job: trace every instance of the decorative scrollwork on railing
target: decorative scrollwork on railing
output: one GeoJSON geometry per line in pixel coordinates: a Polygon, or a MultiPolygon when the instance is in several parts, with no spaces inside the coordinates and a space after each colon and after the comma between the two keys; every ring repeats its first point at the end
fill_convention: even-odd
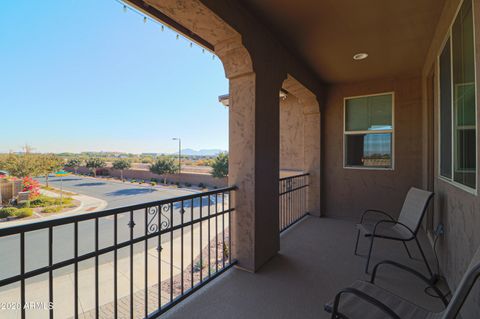
{"type": "Polygon", "coordinates": [[[168,228],[171,226],[171,222],[169,218],[166,214],[170,211],[170,205],[163,205],[161,209],[161,214],[159,218],[160,220],[160,224],[161,230],[163,230],[168,228]]]}
{"type": "Polygon", "coordinates": [[[169,212],[169,205],[163,205],[161,206],[152,206],[147,209],[147,215],[148,220],[147,225],[147,233],[149,234],[158,232],[165,229],[169,228],[171,224],[170,220],[165,213],[169,212]]]}
{"type": "Polygon", "coordinates": [[[148,219],[147,228],[147,232],[150,233],[158,232],[159,230],[159,225],[157,220],[158,212],[159,208],[157,206],[153,206],[148,208],[147,209],[148,219]]]}

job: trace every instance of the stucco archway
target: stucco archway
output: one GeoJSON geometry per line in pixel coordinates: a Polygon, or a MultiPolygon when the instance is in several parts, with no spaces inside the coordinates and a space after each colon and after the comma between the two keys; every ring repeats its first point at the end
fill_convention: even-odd
{"type": "Polygon", "coordinates": [[[238,32],[198,0],[189,1],[167,0],[128,0],[139,9],[155,18],[155,12],[161,15],[186,36],[213,51],[223,63],[226,76],[229,80],[229,100],[230,104],[229,115],[229,184],[237,187],[233,201],[235,209],[232,226],[232,253],[238,261],[238,266],[250,271],[255,271],[279,251],[278,216],[279,127],[279,100],[278,93],[287,74],[276,66],[280,64],[273,61],[266,63],[257,57],[268,53],[263,49],[256,52],[257,64],[244,44],[244,40],[238,32]]]}
{"type": "Polygon", "coordinates": [[[283,83],[282,88],[288,93],[286,99],[280,103],[281,110],[280,157],[281,168],[301,171],[309,174],[308,205],[308,212],[313,215],[320,216],[321,210],[320,204],[321,200],[320,185],[321,187],[321,120],[320,105],[315,94],[290,75],[287,78],[283,83]]]}

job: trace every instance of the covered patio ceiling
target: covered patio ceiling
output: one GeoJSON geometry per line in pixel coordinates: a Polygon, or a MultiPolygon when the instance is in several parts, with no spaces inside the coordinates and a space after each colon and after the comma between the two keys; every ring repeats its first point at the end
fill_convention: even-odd
{"type": "Polygon", "coordinates": [[[272,30],[290,50],[308,63],[323,81],[330,83],[347,83],[367,80],[420,74],[433,34],[445,2],[444,0],[417,0],[413,1],[373,0],[362,1],[354,0],[296,0],[242,0],[248,8],[272,30]],[[369,57],[361,61],[354,61],[352,56],[362,52],[368,53],[369,57]]]}

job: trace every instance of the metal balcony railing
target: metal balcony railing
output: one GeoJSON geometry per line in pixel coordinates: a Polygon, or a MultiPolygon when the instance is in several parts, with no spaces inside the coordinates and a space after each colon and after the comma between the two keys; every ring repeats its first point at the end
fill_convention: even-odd
{"type": "Polygon", "coordinates": [[[307,204],[308,196],[308,183],[309,173],[281,178],[279,181],[279,223],[280,233],[289,227],[308,214],[308,208],[307,204]]]}
{"type": "Polygon", "coordinates": [[[3,269],[0,273],[0,292],[3,302],[17,302],[20,318],[35,317],[25,305],[32,302],[30,288],[42,291],[48,306],[49,318],[97,318],[106,316],[110,318],[155,318],[234,264],[231,254],[231,216],[234,211],[230,199],[234,186],[211,191],[99,212],[48,220],[0,229],[0,251],[1,258],[10,261],[10,271],[3,269]],[[66,285],[71,285],[71,293],[66,295],[66,285]]]}

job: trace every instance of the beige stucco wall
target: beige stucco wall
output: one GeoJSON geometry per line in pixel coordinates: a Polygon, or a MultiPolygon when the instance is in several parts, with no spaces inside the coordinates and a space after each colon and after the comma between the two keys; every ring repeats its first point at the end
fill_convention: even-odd
{"type": "MultiPolygon", "coordinates": [[[[434,99],[434,112],[432,132],[434,136],[434,167],[433,174],[435,198],[434,207],[434,226],[442,222],[445,226],[445,234],[438,244],[438,248],[441,269],[446,278],[451,289],[456,289],[475,251],[480,246],[480,200],[478,196],[467,192],[439,178],[439,168],[438,153],[439,149],[438,122],[438,97],[436,92],[434,99]]],[[[439,23],[423,70],[424,102],[423,106],[425,114],[427,109],[427,97],[428,75],[432,70],[437,70],[436,59],[461,0],[448,0],[439,23]]],[[[480,310],[480,284],[477,283],[477,288],[471,292],[471,296],[465,305],[465,309],[462,313],[464,318],[478,318],[480,310]]],[[[475,34],[476,38],[477,92],[480,92],[479,84],[480,74],[480,3],[475,0],[474,5],[475,34]]],[[[426,145],[428,131],[424,131],[424,154],[427,154],[426,145]]],[[[477,154],[480,147],[479,131],[477,128],[477,154]]],[[[477,104],[477,127],[480,120],[479,106],[477,104]]],[[[479,163],[477,158],[477,182],[480,177],[479,163]]],[[[424,185],[427,180],[427,166],[424,171],[424,185]]],[[[437,75],[434,80],[439,80],[437,75]]],[[[427,160],[424,164],[426,167],[427,160]]]]}
{"type": "MultiPolygon", "coordinates": [[[[168,174],[164,177],[170,182],[183,184],[188,183],[192,184],[193,186],[197,186],[201,183],[209,187],[226,187],[228,183],[227,182],[227,178],[215,178],[209,174],[185,173],[179,174],[168,174]]],[[[125,179],[129,179],[144,180],[148,182],[153,178],[163,181],[164,176],[159,175],[146,170],[132,169],[124,170],[123,176],[125,179]]],[[[110,168],[106,168],[110,176],[120,178],[121,174],[120,170],[110,168]]],[[[79,174],[80,173],[85,174],[90,173],[90,169],[85,167],[81,167],[77,170],[79,174]]],[[[69,168],[65,168],[66,170],[73,171],[73,169],[69,168]]]]}
{"type": "Polygon", "coordinates": [[[330,86],[324,112],[325,116],[325,126],[324,135],[325,141],[324,164],[321,169],[324,177],[323,203],[325,208],[325,215],[335,217],[351,217],[358,218],[363,211],[369,208],[381,209],[390,212],[394,215],[398,215],[408,189],[413,186],[420,186],[421,180],[421,148],[422,144],[421,135],[421,83],[420,78],[407,78],[403,79],[388,79],[352,84],[330,86]],[[344,97],[373,94],[394,91],[394,170],[355,169],[343,168],[343,145],[344,97]]]}
{"type": "Polygon", "coordinates": [[[305,167],[304,160],[304,116],[303,107],[295,96],[289,94],[286,99],[280,101],[280,169],[284,170],[303,171],[305,167]]]}

